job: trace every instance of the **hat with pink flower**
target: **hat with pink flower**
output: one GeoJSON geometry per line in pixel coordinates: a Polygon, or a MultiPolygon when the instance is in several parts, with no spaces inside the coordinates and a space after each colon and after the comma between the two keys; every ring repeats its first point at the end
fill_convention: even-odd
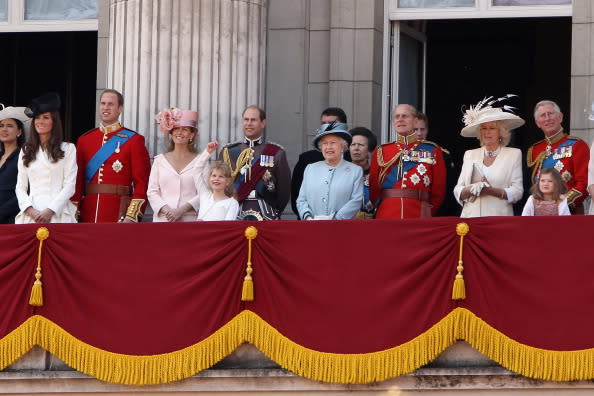
{"type": "Polygon", "coordinates": [[[165,134],[170,134],[173,129],[179,127],[187,127],[196,128],[198,120],[198,112],[191,110],[182,110],[178,108],[168,108],[158,113],[155,117],[156,120],[159,125],[161,132],[165,134]]]}

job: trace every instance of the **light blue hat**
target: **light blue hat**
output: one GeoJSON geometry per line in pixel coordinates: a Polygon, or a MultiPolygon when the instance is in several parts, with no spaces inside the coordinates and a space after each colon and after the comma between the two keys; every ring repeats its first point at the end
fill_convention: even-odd
{"type": "Polygon", "coordinates": [[[314,147],[319,150],[318,143],[321,138],[327,135],[336,135],[344,139],[350,145],[352,138],[351,134],[348,131],[348,127],[345,123],[334,122],[329,124],[324,124],[319,127],[316,132],[316,136],[314,137],[313,144],[314,147]]]}

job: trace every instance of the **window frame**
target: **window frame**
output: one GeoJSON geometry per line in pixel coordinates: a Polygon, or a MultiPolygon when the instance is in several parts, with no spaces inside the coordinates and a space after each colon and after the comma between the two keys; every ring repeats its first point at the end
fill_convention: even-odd
{"type": "Polygon", "coordinates": [[[496,18],[542,17],[572,16],[573,4],[565,5],[548,5],[508,6],[492,6],[492,0],[475,0],[475,7],[427,8],[398,8],[398,0],[387,0],[388,4],[388,16],[390,21],[402,20],[454,19],[496,18]]]}
{"type": "MultiPolygon", "coordinates": [[[[98,19],[72,20],[26,20],[24,15],[25,11],[25,0],[7,0],[7,20],[0,22],[0,33],[7,32],[30,32],[53,31],[98,31],[98,19]]],[[[98,6],[100,2],[97,0],[98,6]]]]}

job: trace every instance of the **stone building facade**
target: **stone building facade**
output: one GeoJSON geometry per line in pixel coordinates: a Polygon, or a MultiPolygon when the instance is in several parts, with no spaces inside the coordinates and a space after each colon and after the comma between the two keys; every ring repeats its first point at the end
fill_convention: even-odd
{"type": "MultiPolygon", "coordinates": [[[[287,148],[290,163],[294,164],[299,153],[310,148],[321,110],[330,105],[345,108],[351,126],[369,126],[384,142],[390,139],[388,121],[390,107],[401,98],[415,100],[418,106],[440,118],[439,111],[431,108],[426,66],[416,70],[417,87],[396,78],[403,46],[395,30],[423,40],[430,28],[447,29],[439,21],[458,21],[456,12],[431,9],[433,20],[401,19],[396,0],[98,0],[96,94],[107,87],[123,90],[126,102],[123,123],[146,135],[150,152],[154,155],[163,149],[153,115],[166,106],[199,109],[200,115],[201,145],[214,138],[225,144],[241,137],[241,111],[246,105],[257,104],[266,108],[269,120],[267,137],[287,148]]],[[[382,394],[396,395],[437,393],[447,395],[465,391],[476,393],[559,395],[590,394],[594,387],[591,381],[557,383],[527,379],[509,372],[483,357],[466,344],[460,343],[452,347],[433,364],[414,373],[378,384],[352,386],[320,383],[297,377],[279,368],[249,346],[244,346],[218,366],[179,383],[138,388],[103,383],[68,369],[61,361],[38,348],[0,374],[0,394],[39,393],[173,393],[190,392],[221,395],[248,392],[263,394],[293,394],[300,393],[336,395],[351,392],[361,395],[382,394]]],[[[594,6],[591,0],[573,0],[569,6],[563,5],[556,9],[535,9],[534,22],[545,17],[547,23],[566,23],[571,38],[565,44],[569,59],[559,60],[570,65],[568,75],[539,75],[533,85],[544,86],[558,80],[559,99],[570,122],[571,133],[591,142],[594,138],[594,122],[588,118],[594,98],[594,6]]],[[[556,43],[541,42],[542,58],[559,56],[564,50],[556,43]]],[[[438,133],[437,138],[452,144],[458,142],[438,133]]],[[[530,115],[529,102],[523,106],[525,117],[530,115]]],[[[492,9],[494,19],[507,17],[492,9]]],[[[493,59],[509,61],[499,52],[493,59]]],[[[531,25],[530,16],[520,21],[531,25]]],[[[449,129],[459,130],[460,125],[452,124],[449,129]]]]}

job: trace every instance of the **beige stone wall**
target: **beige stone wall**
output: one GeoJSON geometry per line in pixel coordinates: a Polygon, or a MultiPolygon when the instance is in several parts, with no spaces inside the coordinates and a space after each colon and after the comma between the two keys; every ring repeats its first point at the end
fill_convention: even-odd
{"type": "Polygon", "coordinates": [[[383,0],[268,0],[268,35],[267,58],[266,100],[269,122],[267,130],[269,138],[283,144],[289,153],[289,160],[292,166],[300,153],[311,148],[311,141],[315,130],[319,125],[319,116],[324,107],[335,106],[343,108],[347,113],[349,126],[367,126],[379,135],[381,114],[382,45],[383,33],[383,0]]]}
{"type": "Polygon", "coordinates": [[[571,133],[584,139],[590,143],[594,140],[594,121],[588,120],[588,114],[593,111],[591,107],[594,100],[594,3],[590,0],[573,0],[573,16],[571,74],[571,133]]]}

